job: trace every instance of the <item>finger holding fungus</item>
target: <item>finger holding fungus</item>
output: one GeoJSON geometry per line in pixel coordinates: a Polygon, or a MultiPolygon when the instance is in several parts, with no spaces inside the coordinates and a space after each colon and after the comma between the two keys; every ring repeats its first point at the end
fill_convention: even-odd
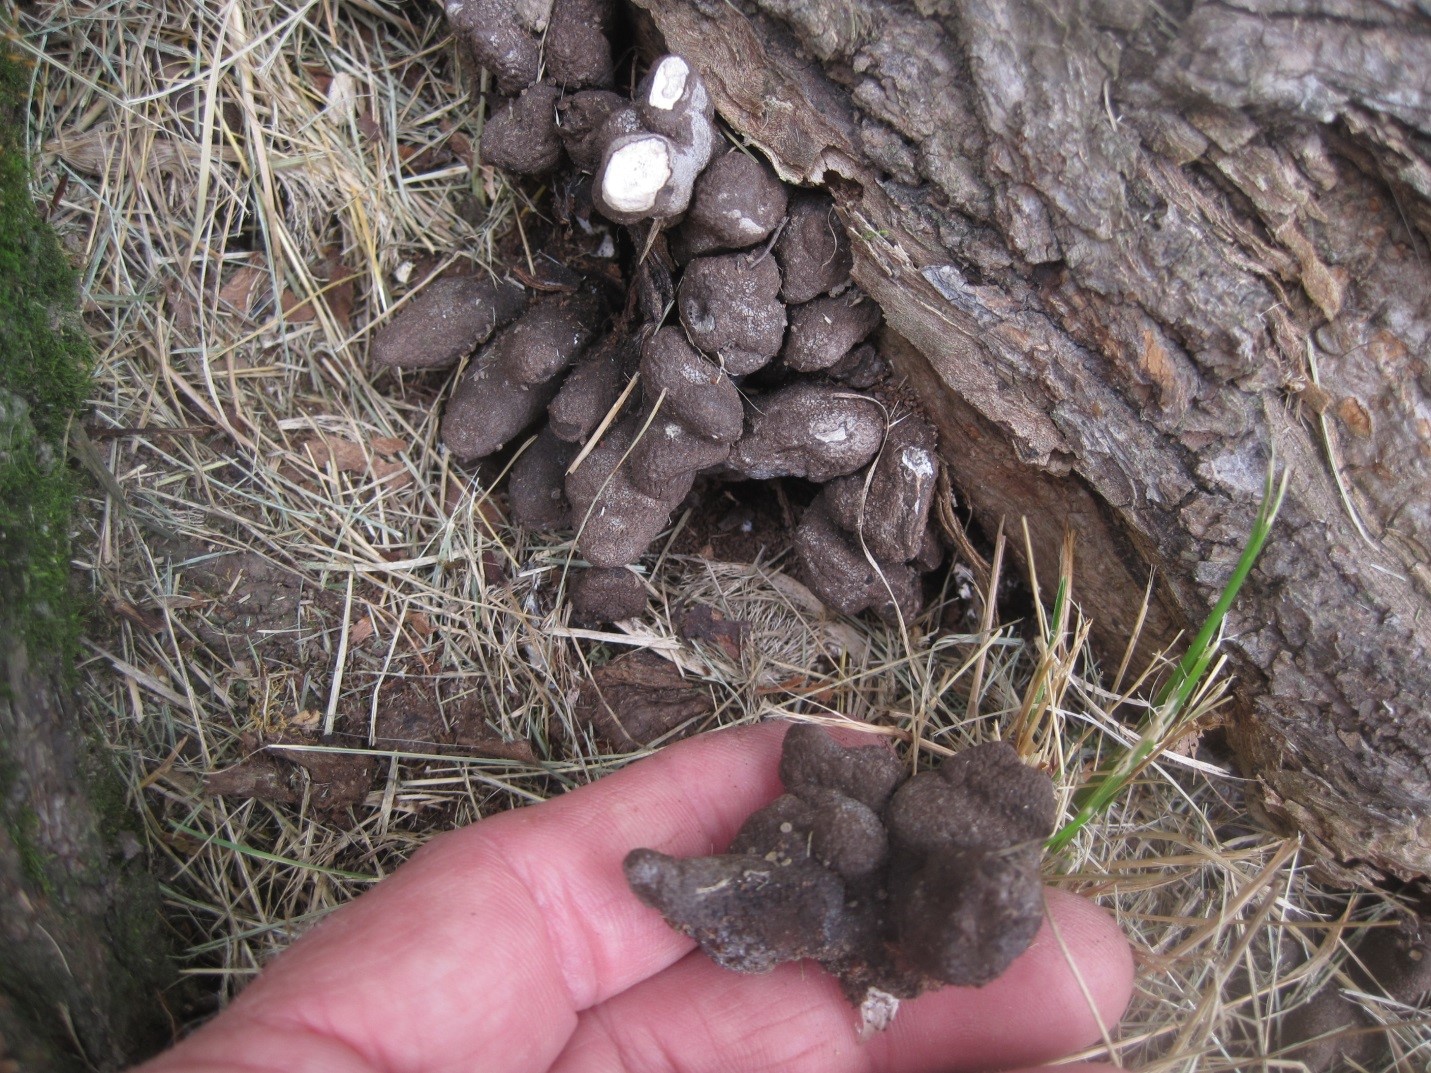
{"type": "Polygon", "coordinates": [[[906,778],[906,767],[884,746],[847,748],[833,742],[816,726],[796,726],[787,735],[780,769],[787,792],[746,820],[726,854],[680,861],[651,850],[634,850],[625,861],[627,879],[634,892],[723,966],[746,972],[764,972],[785,961],[811,957],[840,979],[848,997],[863,1010],[872,999],[893,1002],[945,984],[980,986],[999,976],[1031,942],[1044,916],[1039,868],[1042,840],[1054,827],[1053,790],[1047,776],[1027,766],[1002,742],[974,747],[951,758],[940,770],[906,778]],[[901,797],[919,798],[926,786],[967,790],[955,808],[937,813],[900,807],[901,797]]]}

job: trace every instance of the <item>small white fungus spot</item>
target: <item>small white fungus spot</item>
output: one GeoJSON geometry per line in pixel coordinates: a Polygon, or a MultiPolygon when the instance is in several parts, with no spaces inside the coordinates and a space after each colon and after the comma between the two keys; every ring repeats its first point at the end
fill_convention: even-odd
{"type": "Polygon", "coordinates": [[[760,224],[738,209],[733,208],[725,211],[724,215],[726,219],[730,220],[738,232],[742,235],[756,237],[763,237],[767,232],[760,224]]]}
{"type": "Polygon", "coordinates": [[[784,834],[790,834],[793,830],[793,825],[788,821],[781,823],[779,827],[780,832],[784,834]]]}
{"type": "Polygon", "coordinates": [[[667,56],[658,65],[653,75],[649,101],[651,106],[664,110],[671,110],[680,100],[684,93],[689,73],[689,68],[685,61],[677,56],[667,56]]]}
{"type": "Polygon", "coordinates": [[[934,464],[929,454],[925,449],[914,447],[905,447],[901,453],[901,465],[917,478],[926,479],[934,475],[934,464]]]}

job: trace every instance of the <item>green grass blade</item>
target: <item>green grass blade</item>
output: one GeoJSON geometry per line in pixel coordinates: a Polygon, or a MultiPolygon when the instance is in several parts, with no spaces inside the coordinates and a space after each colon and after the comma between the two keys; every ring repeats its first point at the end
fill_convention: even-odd
{"type": "Polygon", "coordinates": [[[1156,749],[1176,735],[1184,709],[1201,684],[1216,653],[1225,619],[1264,547],[1285,497],[1290,472],[1285,469],[1279,481],[1275,477],[1275,457],[1268,469],[1262,502],[1239,560],[1214,605],[1174,673],[1160,691],[1141,731],[1139,740],[1106,771],[1074,798],[1078,807],[1074,817],[1046,842],[1047,851],[1057,852],[1066,846],[1086,824],[1104,811],[1156,749]]]}

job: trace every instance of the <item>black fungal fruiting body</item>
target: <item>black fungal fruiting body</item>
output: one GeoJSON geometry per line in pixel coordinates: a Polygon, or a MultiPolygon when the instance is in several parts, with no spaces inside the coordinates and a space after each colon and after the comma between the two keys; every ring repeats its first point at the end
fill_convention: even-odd
{"type": "Polygon", "coordinates": [[[780,770],[786,793],[747,819],[724,855],[681,860],[641,848],[625,859],[626,876],[635,893],[722,965],[743,972],[766,972],[781,962],[813,958],[839,979],[850,1000],[869,1012],[946,984],[980,986],[996,979],[1031,942],[1043,919],[1040,855],[1056,819],[1053,787],[1046,775],[1025,765],[1005,742],[975,746],[945,761],[939,769],[908,777],[903,764],[884,746],[842,748],[817,727],[797,724],[786,736],[780,770]]]}
{"type": "Polygon", "coordinates": [[[933,429],[896,402],[876,346],[865,342],[881,325],[880,309],[853,284],[850,242],[830,196],[787,187],[759,155],[728,146],[717,133],[712,100],[702,77],[681,56],[658,57],[629,100],[611,90],[610,0],[450,0],[446,10],[460,45],[495,76],[502,98],[492,100],[481,147],[483,161],[520,173],[540,175],[567,200],[557,215],[591,236],[592,252],[582,252],[579,229],[569,229],[588,275],[570,270],[529,303],[516,284],[438,280],[412,300],[374,339],[373,358],[382,365],[427,368],[451,365],[483,343],[447,404],[440,432],[449,451],[466,462],[485,458],[535,431],[536,437],[513,464],[509,500],[515,521],[535,530],[575,529],[577,552],[595,568],[623,568],[643,555],[698,480],[797,478],[827,485],[800,523],[795,543],[806,581],[816,596],[838,611],[910,617],[920,608],[920,572],[938,564],[942,546],[929,519],[937,464],[933,429]],[[625,279],[609,258],[629,247],[625,279]],[[631,227],[627,241],[618,245],[619,226],[631,227]],[[617,291],[623,282],[634,292],[625,302],[617,291]]]}

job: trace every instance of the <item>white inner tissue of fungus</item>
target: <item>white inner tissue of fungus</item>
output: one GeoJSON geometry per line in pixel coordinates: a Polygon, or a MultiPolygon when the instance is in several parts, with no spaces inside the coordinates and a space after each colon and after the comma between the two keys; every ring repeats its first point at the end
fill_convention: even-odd
{"type": "Polygon", "coordinates": [[[827,444],[841,443],[848,439],[849,435],[847,422],[840,420],[834,423],[820,423],[812,428],[812,433],[815,439],[827,444]]]}
{"type": "Polygon", "coordinates": [[[903,467],[911,472],[915,477],[923,479],[934,475],[934,466],[928,452],[921,448],[913,447],[906,447],[901,454],[901,463],[903,467]]]}
{"type": "Polygon", "coordinates": [[[644,137],[630,142],[616,149],[609,159],[602,183],[602,195],[609,205],[621,212],[644,212],[652,208],[659,193],[671,176],[671,168],[668,148],[664,139],[657,137],[644,137]]]}
{"type": "Polygon", "coordinates": [[[693,306],[686,311],[686,318],[690,329],[700,334],[707,335],[715,331],[716,326],[713,314],[701,308],[693,306]]]}
{"type": "Polygon", "coordinates": [[[668,56],[656,68],[652,81],[649,102],[652,106],[664,110],[671,110],[680,100],[684,92],[689,72],[688,66],[680,57],[668,56]]]}

